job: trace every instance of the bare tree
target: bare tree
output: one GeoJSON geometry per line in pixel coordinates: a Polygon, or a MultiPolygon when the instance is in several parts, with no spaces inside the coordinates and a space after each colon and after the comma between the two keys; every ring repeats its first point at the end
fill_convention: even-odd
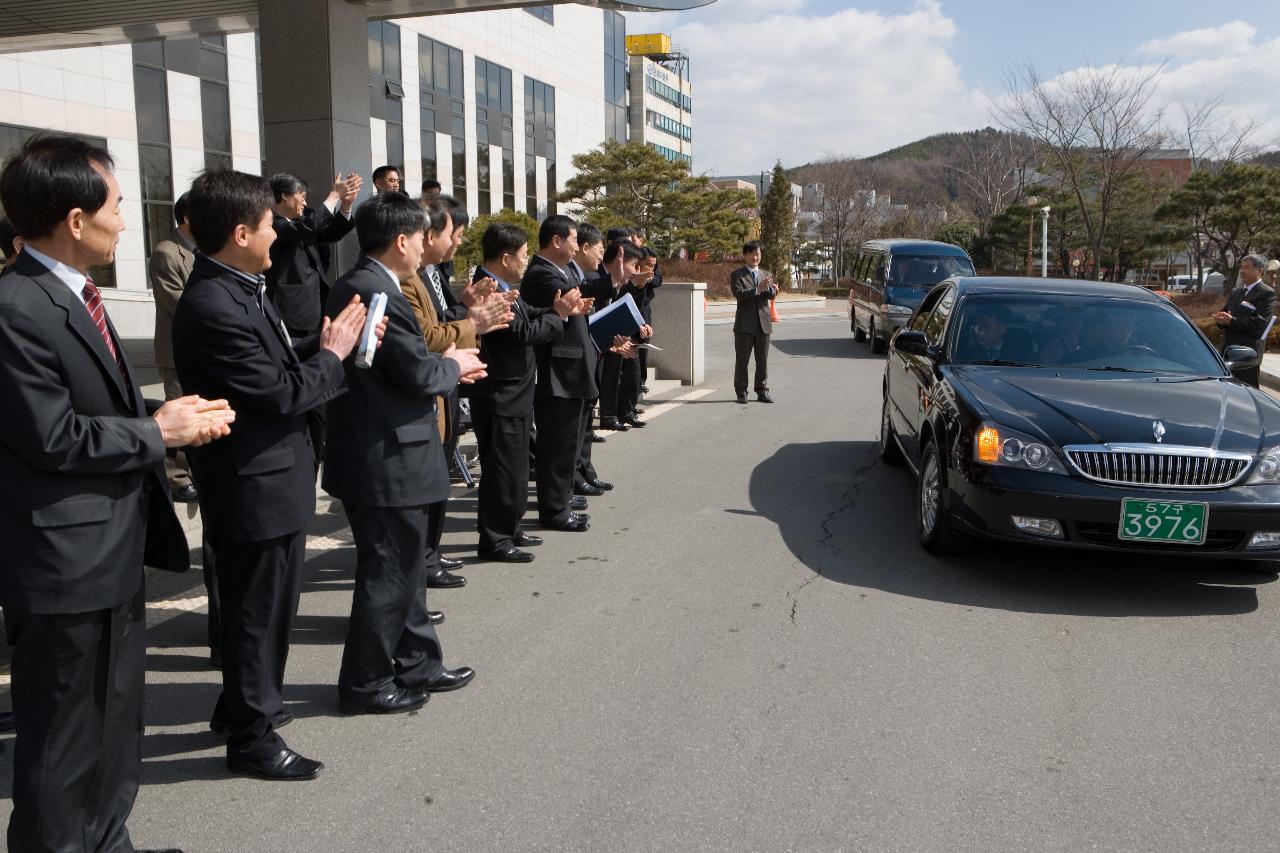
{"type": "Polygon", "coordinates": [[[872,190],[868,183],[865,170],[860,161],[828,154],[807,170],[809,180],[817,186],[816,228],[822,239],[830,244],[833,263],[833,277],[838,282],[844,270],[846,247],[865,236],[870,223],[872,190]]]}
{"type": "Polygon", "coordinates": [[[947,165],[962,192],[962,197],[975,220],[979,237],[985,237],[992,219],[1022,197],[1031,156],[1030,147],[1019,143],[1017,135],[987,129],[965,135],[961,161],[947,165]]]}
{"type": "Polygon", "coordinates": [[[1163,112],[1152,105],[1153,82],[1162,68],[1141,70],[1120,66],[1101,68],[1087,67],[1052,80],[1044,80],[1034,65],[1028,63],[1007,71],[1007,98],[996,111],[1006,128],[1026,134],[1036,141],[1042,163],[1058,174],[1078,205],[1099,279],[1110,222],[1120,183],[1126,174],[1164,144],[1163,112]]]}

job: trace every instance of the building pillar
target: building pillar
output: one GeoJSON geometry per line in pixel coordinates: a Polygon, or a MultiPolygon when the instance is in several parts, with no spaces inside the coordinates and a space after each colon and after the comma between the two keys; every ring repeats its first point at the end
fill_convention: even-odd
{"type": "MultiPolygon", "coordinates": [[[[261,42],[265,156],[267,175],[285,171],[298,176],[310,186],[309,203],[316,206],[328,195],[335,173],[357,172],[364,180],[361,201],[372,193],[368,40],[367,10],[364,5],[341,0],[292,0],[287,3],[259,3],[259,30],[261,42]]],[[[338,275],[348,270],[357,256],[354,231],[336,254],[330,271],[338,275]]]]}

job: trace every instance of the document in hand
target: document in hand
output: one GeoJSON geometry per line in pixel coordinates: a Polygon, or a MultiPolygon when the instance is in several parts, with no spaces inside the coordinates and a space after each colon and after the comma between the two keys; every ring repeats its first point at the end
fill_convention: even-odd
{"type": "Polygon", "coordinates": [[[628,293],[613,302],[605,308],[589,317],[589,329],[594,345],[598,351],[605,352],[612,346],[614,337],[621,335],[629,337],[639,332],[645,323],[636,306],[632,295],[628,293]]]}
{"type": "Polygon", "coordinates": [[[359,340],[358,348],[354,362],[355,366],[366,369],[371,368],[377,347],[377,341],[376,328],[383,318],[387,302],[387,295],[382,292],[375,292],[372,296],[363,331],[359,340]]]}

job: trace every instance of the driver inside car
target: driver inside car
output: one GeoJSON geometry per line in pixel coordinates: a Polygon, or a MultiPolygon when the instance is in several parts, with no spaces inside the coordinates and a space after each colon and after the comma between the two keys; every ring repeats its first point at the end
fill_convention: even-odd
{"type": "Polygon", "coordinates": [[[977,307],[958,345],[955,358],[957,362],[1011,361],[1024,363],[1034,360],[1032,347],[1025,330],[1010,328],[1011,314],[1005,305],[994,304],[977,307]]]}
{"type": "Polygon", "coordinates": [[[1098,319],[1096,330],[1096,341],[1068,355],[1064,360],[1070,362],[1079,362],[1106,358],[1140,346],[1132,341],[1135,325],[1135,319],[1131,313],[1105,312],[1098,319]]]}

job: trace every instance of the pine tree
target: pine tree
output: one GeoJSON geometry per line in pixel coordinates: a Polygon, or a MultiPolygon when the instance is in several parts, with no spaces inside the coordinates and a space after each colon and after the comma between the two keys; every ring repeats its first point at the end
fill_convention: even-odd
{"type": "Polygon", "coordinates": [[[779,161],[773,169],[770,187],[761,206],[761,226],[762,266],[773,273],[775,280],[785,287],[791,279],[791,263],[794,251],[796,222],[794,202],[791,192],[791,182],[779,161]]]}

